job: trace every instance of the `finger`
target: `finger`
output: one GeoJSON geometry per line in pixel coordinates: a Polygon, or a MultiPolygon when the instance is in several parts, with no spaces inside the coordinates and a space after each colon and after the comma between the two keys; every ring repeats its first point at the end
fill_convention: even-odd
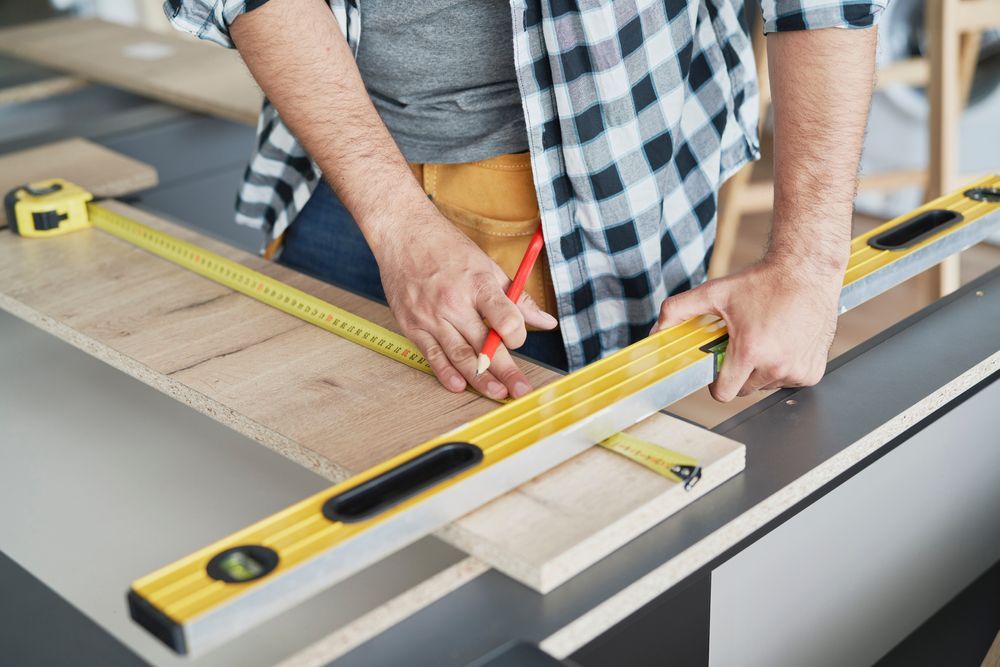
{"type": "Polygon", "coordinates": [[[533,390],[525,374],[520,370],[512,356],[505,347],[501,346],[497,349],[489,370],[501,382],[507,387],[509,395],[514,398],[518,398],[533,390]]]}
{"type": "Polygon", "coordinates": [[[476,372],[479,350],[486,335],[486,328],[482,323],[477,321],[471,330],[464,333],[444,319],[437,333],[450,362],[475,389],[484,395],[499,400],[506,398],[508,394],[507,388],[496,378],[491,369],[477,376],[476,372]],[[475,343],[470,342],[471,338],[475,343]]]}
{"type": "Polygon", "coordinates": [[[746,381],[740,389],[737,395],[743,397],[764,389],[766,387],[775,382],[764,374],[758,369],[754,369],[746,381]]]}
{"type": "Polygon", "coordinates": [[[500,290],[499,285],[491,288],[479,290],[477,294],[476,307],[478,311],[497,332],[509,349],[515,349],[524,343],[526,336],[525,319],[516,305],[500,290]]]}
{"type": "Polygon", "coordinates": [[[746,383],[754,367],[748,356],[739,349],[738,341],[732,340],[730,344],[717,379],[710,387],[710,392],[715,399],[724,403],[732,400],[746,383]]]}
{"type": "Polygon", "coordinates": [[[443,348],[431,334],[422,330],[413,330],[406,333],[407,337],[418,347],[431,367],[434,374],[442,385],[450,391],[458,393],[464,391],[467,382],[462,375],[450,362],[443,348]]]}
{"type": "Polygon", "coordinates": [[[713,280],[696,288],[668,298],[662,303],[658,320],[651,330],[650,335],[659,331],[679,324],[694,317],[705,314],[714,314],[721,317],[722,313],[716,301],[718,286],[713,280]]]}
{"type": "Polygon", "coordinates": [[[538,306],[530,295],[524,292],[518,302],[517,305],[523,316],[526,324],[538,329],[549,330],[554,329],[558,324],[558,320],[554,317],[540,308],[538,306]]]}

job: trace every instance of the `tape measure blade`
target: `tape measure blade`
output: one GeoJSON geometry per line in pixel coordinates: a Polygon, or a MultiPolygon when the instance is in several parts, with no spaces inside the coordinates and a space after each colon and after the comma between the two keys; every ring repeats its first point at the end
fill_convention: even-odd
{"type": "Polygon", "coordinates": [[[133,220],[99,205],[90,204],[89,209],[91,223],[96,227],[128,243],[229,288],[384,356],[426,373],[432,373],[430,366],[413,343],[403,336],[323,300],[228,258],[133,220]]]}

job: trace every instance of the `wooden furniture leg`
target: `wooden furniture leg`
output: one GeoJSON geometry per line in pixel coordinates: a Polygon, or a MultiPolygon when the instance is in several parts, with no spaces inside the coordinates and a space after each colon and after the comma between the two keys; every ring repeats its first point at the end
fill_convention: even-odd
{"type": "MultiPolygon", "coordinates": [[[[729,273],[739,228],[742,217],[748,210],[746,198],[750,184],[754,163],[749,163],[727,181],[720,190],[718,200],[718,209],[716,238],[709,270],[709,278],[723,277],[729,273]]],[[[758,14],[752,28],[752,35],[760,95],[760,118],[758,126],[759,134],[763,132],[766,115],[770,105],[770,92],[762,18],[758,14]]],[[[769,195],[766,209],[770,209],[774,198],[769,195]]]]}
{"type": "MultiPolygon", "coordinates": [[[[966,25],[960,13],[970,5],[960,0],[929,0],[927,6],[927,29],[930,65],[930,74],[928,83],[930,148],[926,201],[952,189],[957,186],[959,127],[962,111],[968,102],[982,38],[982,26],[966,25]]],[[[952,292],[960,286],[960,255],[955,255],[936,267],[936,284],[930,293],[932,299],[952,292]]]]}
{"type": "MultiPolygon", "coordinates": [[[[928,184],[925,199],[930,200],[952,189],[957,171],[957,149],[960,114],[960,95],[962,88],[959,81],[959,32],[956,21],[958,0],[928,0],[926,4],[926,27],[930,73],[928,85],[929,116],[928,120],[929,140],[928,184]]],[[[960,283],[958,257],[954,256],[935,268],[937,280],[930,297],[934,299],[957,289],[960,283]]]]}

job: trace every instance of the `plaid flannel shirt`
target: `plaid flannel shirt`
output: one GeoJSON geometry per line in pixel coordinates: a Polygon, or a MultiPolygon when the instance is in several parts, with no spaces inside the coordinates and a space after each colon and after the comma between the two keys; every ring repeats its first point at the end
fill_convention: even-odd
{"type": "MultiPolygon", "coordinates": [[[[511,0],[515,65],[522,98],[533,170],[562,333],[571,370],[646,336],[665,297],[703,283],[715,235],[717,190],[744,163],[759,156],[757,131],[759,107],[754,61],[742,0],[511,0]]],[[[237,221],[279,236],[303,207],[322,175],[270,103],[264,100],[258,128],[258,144],[237,198],[237,221]]],[[[865,28],[873,26],[889,0],[761,0],[765,32],[836,27],[865,28]]],[[[228,27],[239,16],[267,0],[165,0],[164,10],[176,28],[232,48],[228,27]]],[[[326,0],[351,47],[357,52],[361,28],[358,0],[326,0]]]]}

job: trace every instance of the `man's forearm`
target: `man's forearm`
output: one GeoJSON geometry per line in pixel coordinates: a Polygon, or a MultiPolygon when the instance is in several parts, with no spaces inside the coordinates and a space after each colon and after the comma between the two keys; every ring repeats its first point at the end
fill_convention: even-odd
{"type": "Polygon", "coordinates": [[[389,213],[426,202],[424,194],[369,98],[352,54],[328,6],[321,0],[271,0],[263,6],[238,18],[231,27],[231,35],[249,69],[284,121],[320,167],[325,177],[358,223],[373,249],[378,247],[390,231],[386,223],[391,217],[389,213]]]}
{"type": "Polygon", "coordinates": [[[451,391],[462,391],[469,383],[478,391],[497,400],[530,392],[530,384],[506,350],[499,351],[488,371],[477,374],[477,357],[487,333],[486,319],[510,349],[523,344],[527,324],[550,330],[557,322],[528,300],[514,304],[503,293],[510,279],[470,238],[444,218],[427,197],[370,100],[353,56],[328,5],[321,0],[269,0],[266,4],[235,19],[229,32],[252,74],[303,147],[318,164],[326,178],[361,229],[377,261],[386,298],[403,333],[420,349],[440,382],[451,391]]]}
{"type": "Polygon", "coordinates": [[[848,261],[853,202],[859,162],[874,81],[876,30],[825,29],[776,33],[768,36],[767,43],[775,129],[775,203],[772,233],[768,251],[769,258],[792,261],[806,270],[840,277],[848,261]]]}

